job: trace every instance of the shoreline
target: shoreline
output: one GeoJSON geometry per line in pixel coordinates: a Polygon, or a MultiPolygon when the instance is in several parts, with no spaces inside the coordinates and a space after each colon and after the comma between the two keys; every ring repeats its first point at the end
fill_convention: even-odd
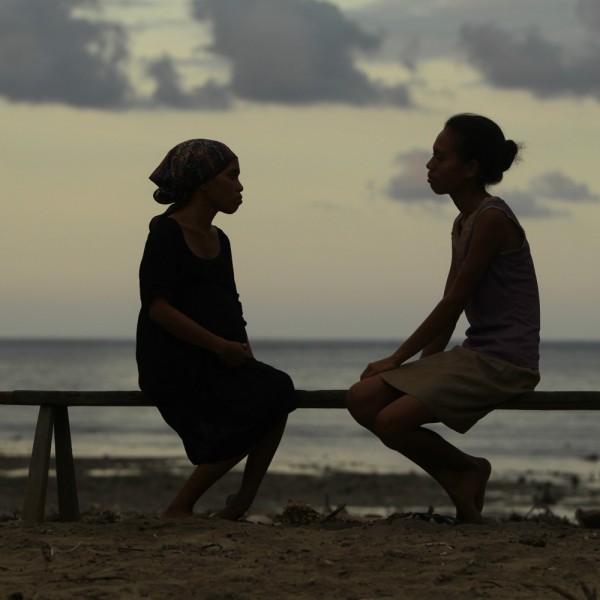
{"type": "MultiPolygon", "coordinates": [[[[436,513],[453,514],[453,507],[439,485],[423,472],[392,474],[335,470],[325,467],[317,474],[300,470],[296,472],[269,471],[248,514],[270,517],[280,514],[290,498],[312,506],[318,510],[335,509],[343,504],[352,515],[385,518],[395,513],[424,512],[432,506],[436,513]]],[[[158,515],[194,468],[185,458],[133,458],[104,457],[100,458],[76,458],[75,463],[80,508],[82,512],[103,508],[128,515],[158,515]]],[[[530,515],[548,515],[576,524],[576,509],[600,509],[600,480],[582,481],[577,475],[557,472],[552,474],[524,471],[509,477],[492,475],[488,484],[484,517],[503,520],[530,515]]],[[[0,455],[0,516],[19,515],[27,477],[29,457],[0,455]]],[[[227,496],[237,491],[241,475],[241,466],[229,473],[202,497],[196,507],[196,515],[207,515],[219,509],[227,496]]],[[[45,514],[50,518],[58,512],[54,463],[52,458],[45,514]]]]}

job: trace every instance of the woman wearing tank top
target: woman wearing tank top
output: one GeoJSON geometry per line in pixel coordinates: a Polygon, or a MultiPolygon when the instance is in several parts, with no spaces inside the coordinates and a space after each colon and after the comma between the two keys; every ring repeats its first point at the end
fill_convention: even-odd
{"type": "Polygon", "coordinates": [[[519,147],[513,140],[507,140],[497,124],[481,115],[461,114],[450,118],[435,140],[432,157],[426,164],[429,185],[436,194],[448,194],[460,212],[452,227],[452,259],[442,299],[423,322],[391,356],[370,363],[347,394],[347,407],[356,421],[371,431],[387,446],[401,453],[423,469],[442,486],[455,506],[457,522],[480,523],[491,466],[487,459],[466,454],[423,425],[440,422],[463,434],[496,406],[534,389],[538,381],[540,311],[537,281],[528,242],[523,229],[508,204],[488,192],[488,186],[499,183],[518,155],[519,147]],[[464,311],[469,323],[462,345],[446,350],[459,318],[464,311]],[[419,359],[407,362],[419,352],[419,359]]]}

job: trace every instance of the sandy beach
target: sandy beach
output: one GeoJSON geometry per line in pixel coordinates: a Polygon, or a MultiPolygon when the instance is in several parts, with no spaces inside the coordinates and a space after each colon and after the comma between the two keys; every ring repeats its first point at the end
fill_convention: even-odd
{"type": "Polygon", "coordinates": [[[378,598],[421,599],[488,598],[492,599],[553,598],[597,600],[600,592],[600,529],[580,526],[574,511],[600,509],[600,495],[595,487],[564,476],[541,482],[525,474],[512,481],[490,480],[485,525],[450,525],[414,516],[416,512],[452,513],[446,499],[433,482],[419,474],[391,476],[326,472],[322,476],[270,473],[246,521],[228,522],[208,518],[236,488],[240,473],[232,473],[203,498],[193,519],[161,521],[157,515],[191,469],[184,461],[93,459],[77,460],[81,522],[58,523],[54,479],[50,480],[45,523],[32,524],[18,520],[25,482],[27,459],[0,456],[0,600],[95,598],[165,598],[169,597],[213,599],[278,598],[373,599],[378,598]]]}

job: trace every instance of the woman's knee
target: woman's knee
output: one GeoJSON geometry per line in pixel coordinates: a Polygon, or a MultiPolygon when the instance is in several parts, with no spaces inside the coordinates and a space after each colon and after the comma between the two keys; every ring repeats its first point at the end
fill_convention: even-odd
{"type": "Polygon", "coordinates": [[[346,392],[345,399],[347,408],[351,413],[356,407],[356,406],[360,404],[359,399],[359,395],[357,392],[357,385],[356,383],[350,387],[346,392]]]}
{"type": "Polygon", "coordinates": [[[295,393],[295,389],[294,384],[290,376],[285,372],[275,369],[274,368],[271,375],[272,381],[272,385],[270,386],[274,389],[277,389],[279,393],[288,394],[295,393]]]}
{"type": "Polygon", "coordinates": [[[360,423],[364,425],[369,413],[368,409],[369,407],[368,397],[365,396],[361,389],[360,381],[349,388],[346,393],[346,406],[351,415],[360,423]]]}

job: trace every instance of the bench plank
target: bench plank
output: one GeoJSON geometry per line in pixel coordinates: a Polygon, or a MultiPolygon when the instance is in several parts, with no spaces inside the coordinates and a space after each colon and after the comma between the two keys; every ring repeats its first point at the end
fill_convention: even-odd
{"type": "MultiPolygon", "coordinates": [[[[0,392],[0,404],[11,405],[32,405],[51,404],[57,406],[154,406],[153,402],[140,391],[60,391],[38,390],[20,390],[11,392],[0,392]]],[[[498,409],[523,410],[600,410],[600,391],[534,391],[497,407],[498,409]]],[[[345,408],[345,390],[297,390],[300,408],[345,408]]]]}

